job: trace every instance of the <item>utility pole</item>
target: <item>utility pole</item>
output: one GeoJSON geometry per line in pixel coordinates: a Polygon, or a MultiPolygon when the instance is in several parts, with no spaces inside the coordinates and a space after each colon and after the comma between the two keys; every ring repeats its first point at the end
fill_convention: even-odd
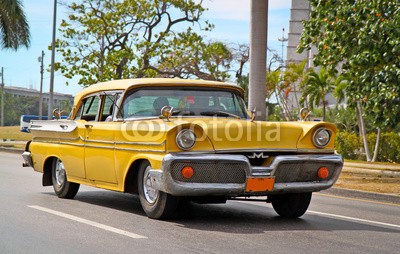
{"type": "Polygon", "coordinates": [[[56,28],[56,20],[57,4],[57,0],[54,0],[53,22],[53,26],[52,43],[51,66],[50,77],[50,87],[49,94],[48,113],[48,118],[49,120],[52,119],[53,101],[54,81],[54,74],[55,54],[55,48],[56,28]]]}
{"type": "Polygon", "coordinates": [[[1,126],[4,126],[4,94],[5,96],[4,89],[4,69],[2,66],[1,71],[1,101],[1,126]]]}
{"type": "Polygon", "coordinates": [[[38,62],[40,62],[41,63],[40,68],[40,72],[41,76],[40,81],[40,86],[39,103],[39,120],[42,120],[42,114],[43,108],[42,110],[43,104],[42,99],[43,79],[44,67],[43,63],[44,59],[44,54],[45,56],[43,49],[42,52],[41,56],[38,57],[38,62]]]}
{"type": "Polygon", "coordinates": [[[282,37],[277,39],[279,40],[278,41],[282,42],[282,46],[281,44],[282,48],[281,63],[282,67],[285,67],[286,65],[284,59],[284,43],[289,40],[287,39],[289,38],[285,37],[284,38],[285,28],[282,28],[282,37]]]}

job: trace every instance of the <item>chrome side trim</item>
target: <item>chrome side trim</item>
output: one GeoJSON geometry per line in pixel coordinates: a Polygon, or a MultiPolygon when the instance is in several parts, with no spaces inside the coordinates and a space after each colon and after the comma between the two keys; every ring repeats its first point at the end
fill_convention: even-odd
{"type": "Polygon", "coordinates": [[[80,144],[70,143],[64,142],[60,142],[55,144],[72,145],[70,146],[84,147],[84,144],[80,144]]]}
{"type": "Polygon", "coordinates": [[[105,144],[122,145],[134,145],[151,146],[161,146],[165,145],[165,141],[161,143],[149,142],[123,142],[107,141],[99,140],[87,139],[82,140],[89,143],[100,143],[105,144]]]}
{"type": "Polygon", "coordinates": [[[160,153],[165,153],[165,150],[149,150],[139,149],[123,148],[115,148],[115,150],[126,151],[141,152],[145,152],[160,153]]]}
{"type": "Polygon", "coordinates": [[[33,138],[33,141],[37,142],[52,143],[58,143],[58,141],[77,141],[79,140],[90,143],[101,143],[105,144],[122,145],[133,145],[152,146],[161,146],[165,145],[165,141],[161,143],[147,142],[118,142],[110,141],[92,140],[84,139],[80,136],[77,138],[53,138],[37,137],[33,138]]]}
{"type": "Polygon", "coordinates": [[[75,138],[59,138],[43,137],[35,137],[34,136],[33,141],[38,141],[36,142],[42,141],[53,140],[58,141],[62,140],[63,141],[77,141],[81,139],[81,137],[75,138]]]}
{"type": "Polygon", "coordinates": [[[102,146],[90,145],[84,144],[84,147],[87,148],[92,148],[105,149],[109,149],[114,150],[114,146],[102,146]]]}
{"type": "Polygon", "coordinates": [[[113,142],[117,145],[137,145],[154,146],[161,146],[165,145],[166,142],[164,140],[162,143],[146,142],[113,142]]]}
{"type": "Polygon", "coordinates": [[[94,143],[109,144],[114,145],[114,141],[103,141],[97,140],[85,139],[82,141],[89,143],[94,143]]]}
{"type": "Polygon", "coordinates": [[[165,153],[165,150],[156,150],[140,149],[124,148],[120,148],[112,146],[100,146],[90,145],[71,143],[65,142],[61,142],[43,141],[34,141],[38,143],[55,144],[60,144],[73,146],[80,147],[86,147],[93,148],[104,149],[119,150],[123,151],[142,152],[163,153],[165,153]]]}

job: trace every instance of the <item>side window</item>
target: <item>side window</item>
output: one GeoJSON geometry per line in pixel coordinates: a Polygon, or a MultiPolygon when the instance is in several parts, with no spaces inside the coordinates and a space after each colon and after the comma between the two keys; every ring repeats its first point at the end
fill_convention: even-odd
{"type": "Polygon", "coordinates": [[[98,96],[94,96],[84,99],[84,100],[82,104],[83,107],[80,119],[82,119],[88,121],[93,121],[97,120],[97,117],[100,99],[98,96]]]}
{"type": "Polygon", "coordinates": [[[111,94],[107,94],[104,96],[102,109],[101,111],[102,113],[100,121],[112,121],[112,117],[114,113],[115,109],[115,106],[121,94],[122,93],[109,93],[111,94]]]}
{"type": "Polygon", "coordinates": [[[84,105],[83,102],[79,107],[75,116],[74,120],[80,120],[82,115],[82,109],[84,105]]]}

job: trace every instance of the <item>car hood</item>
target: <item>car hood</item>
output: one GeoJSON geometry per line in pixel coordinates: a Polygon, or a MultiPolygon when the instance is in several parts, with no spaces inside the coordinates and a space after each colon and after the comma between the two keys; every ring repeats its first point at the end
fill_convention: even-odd
{"type": "Polygon", "coordinates": [[[321,127],[327,128],[332,132],[331,141],[325,148],[326,152],[333,152],[333,147],[336,129],[333,124],[322,122],[280,122],[252,121],[245,119],[226,118],[218,117],[178,118],[173,117],[169,120],[163,119],[155,119],[143,121],[134,121],[124,124],[127,131],[123,132],[129,134],[129,130],[136,130],[134,134],[130,135],[132,141],[161,143],[166,140],[167,150],[171,152],[177,152],[181,150],[175,146],[176,142],[175,139],[178,132],[182,129],[191,129],[195,131],[197,142],[191,151],[208,151],[213,150],[216,152],[251,150],[250,151],[260,150],[264,151],[295,152],[301,149],[312,152],[316,149],[321,153],[323,149],[317,148],[313,145],[312,138],[315,130],[321,127]],[[138,135],[142,132],[147,135],[138,135]]]}
{"type": "Polygon", "coordinates": [[[249,149],[254,150],[261,149],[265,150],[266,148],[274,150],[290,150],[297,149],[297,144],[299,140],[303,135],[304,129],[301,125],[295,122],[291,123],[254,121],[246,120],[230,118],[198,118],[194,119],[188,119],[184,121],[176,121],[175,124],[187,124],[200,126],[204,132],[202,137],[196,137],[200,139],[208,137],[216,151],[235,150],[240,150],[249,149]]]}

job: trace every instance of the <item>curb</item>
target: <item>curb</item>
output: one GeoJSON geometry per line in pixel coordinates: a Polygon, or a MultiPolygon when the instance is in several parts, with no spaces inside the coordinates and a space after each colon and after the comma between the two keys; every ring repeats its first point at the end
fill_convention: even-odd
{"type": "Polygon", "coordinates": [[[384,202],[396,204],[400,204],[400,195],[385,194],[372,192],[363,191],[348,189],[340,188],[336,188],[334,187],[329,189],[321,191],[320,193],[333,195],[336,196],[340,196],[352,198],[363,199],[367,200],[384,202]]]}
{"type": "Polygon", "coordinates": [[[13,153],[17,154],[21,154],[25,151],[23,149],[11,148],[4,147],[0,147],[0,151],[3,152],[13,153]]]}
{"type": "Polygon", "coordinates": [[[400,171],[389,170],[371,169],[369,168],[367,169],[355,167],[344,166],[342,170],[342,172],[355,173],[364,174],[379,175],[396,177],[400,177],[400,171]]]}

